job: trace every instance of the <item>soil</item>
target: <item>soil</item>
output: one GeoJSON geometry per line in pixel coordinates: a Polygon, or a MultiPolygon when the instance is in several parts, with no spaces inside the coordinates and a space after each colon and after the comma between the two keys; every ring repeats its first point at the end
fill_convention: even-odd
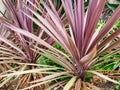
{"type": "MultiPolygon", "coordinates": [[[[102,90],[117,90],[115,89],[116,85],[114,83],[110,82],[105,82],[107,83],[100,83],[96,85],[94,85],[98,87],[102,90]]],[[[119,88],[119,90],[120,90],[120,89],[119,88]]]]}
{"type": "MultiPolygon", "coordinates": [[[[117,85],[104,79],[99,77],[95,75],[94,77],[93,75],[93,81],[92,79],[93,85],[94,85],[100,88],[101,90],[120,90],[120,86],[119,85],[119,89],[116,89],[116,87],[117,85]]],[[[116,79],[117,81],[117,79],[120,80],[119,78],[116,79]]],[[[113,79],[115,80],[115,78],[113,79]]]]}

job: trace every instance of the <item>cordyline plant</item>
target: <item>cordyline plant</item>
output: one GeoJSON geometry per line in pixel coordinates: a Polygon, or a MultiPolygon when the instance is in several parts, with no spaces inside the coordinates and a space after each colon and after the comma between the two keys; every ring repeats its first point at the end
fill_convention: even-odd
{"type": "MultiPolygon", "coordinates": [[[[33,21],[23,14],[20,10],[22,9],[23,5],[20,1],[11,2],[13,1],[11,0],[3,0],[4,5],[5,5],[7,10],[6,14],[1,12],[1,13],[3,16],[4,17],[0,17],[1,18],[1,22],[4,21],[5,21],[6,25],[5,26],[2,22],[0,25],[0,73],[1,73],[0,75],[3,75],[1,78],[0,76],[0,89],[6,90],[10,89],[17,90],[23,88],[25,88],[28,84],[28,82],[38,79],[43,76],[39,73],[31,74],[31,73],[43,71],[48,70],[55,70],[59,68],[45,65],[42,65],[43,69],[40,69],[41,65],[40,65],[36,63],[39,58],[42,55],[36,52],[33,52],[32,48],[34,47],[32,46],[41,47],[43,48],[41,49],[45,49],[45,47],[41,46],[38,42],[34,41],[30,38],[27,37],[23,35],[18,32],[13,32],[15,31],[10,30],[9,26],[10,24],[11,25],[20,29],[22,29],[19,31],[23,31],[31,33],[35,33],[35,36],[44,40],[44,42],[48,43],[48,44],[52,45],[54,42],[51,37],[46,36],[45,32],[41,30],[41,28],[40,27],[35,30],[34,31],[33,25],[33,21]],[[15,72],[14,74],[8,75],[3,78],[4,77],[4,74],[8,74],[13,72],[15,72]],[[9,25],[7,26],[6,26],[8,22],[9,25]],[[28,71],[23,71],[26,70],[28,71]],[[37,32],[34,32],[35,31],[37,32]]],[[[30,16],[31,15],[33,14],[31,12],[26,10],[27,14],[28,12],[30,16]]],[[[37,89],[41,90],[43,88],[38,87],[34,89],[36,90],[37,89]]],[[[28,5],[28,7],[32,9],[33,7],[34,6],[28,5]]],[[[37,48],[34,50],[38,50],[37,48]]],[[[32,37],[31,34],[30,37],[32,37]]],[[[15,30],[17,30],[16,28],[15,30]]]]}
{"type": "MultiPolygon", "coordinates": [[[[100,89],[84,81],[85,76],[87,72],[90,72],[108,80],[112,82],[120,85],[118,82],[111,79],[110,78],[90,69],[97,59],[104,53],[110,51],[114,48],[118,47],[120,43],[119,39],[112,43],[110,42],[119,36],[120,30],[116,30],[111,34],[107,35],[113,26],[120,16],[120,6],[115,10],[111,16],[106,22],[106,23],[102,25],[96,29],[99,19],[106,2],[106,0],[90,0],[89,5],[87,11],[85,11],[84,6],[84,0],[14,0],[3,0],[4,5],[6,6],[7,11],[9,18],[2,13],[3,17],[0,17],[0,73],[1,71],[0,78],[0,83],[1,81],[0,88],[7,90],[10,88],[16,90],[20,89],[24,90],[28,89],[33,90],[49,90],[58,89],[69,90],[73,88],[76,90],[98,90],[100,89]],[[52,61],[57,64],[55,66],[39,64],[37,62],[42,56],[46,57],[45,61],[53,60],[52,61]],[[67,53],[67,54],[62,51],[53,47],[56,43],[60,45],[67,53]],[[37,24],[37,28],[33,27],[37,24]]],[[[119,47],[114,51],[110,52],[107,56],[113,55],[119,51],[119,47]]]]}

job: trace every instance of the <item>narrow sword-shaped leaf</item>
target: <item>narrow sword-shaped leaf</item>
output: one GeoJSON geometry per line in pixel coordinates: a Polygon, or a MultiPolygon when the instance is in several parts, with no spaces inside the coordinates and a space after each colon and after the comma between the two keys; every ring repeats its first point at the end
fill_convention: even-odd
{"type": "Polygon", "coordinates": [[[102,39],[105,35],[112,27],[116,21],[117,20],[119,19],[120,15],[120,5],[114,12],[111,17],[110,17],[101,31],[95,39],[92,44],[89,50],[89,51],[102,39]]]}
{"type": "Polygon", "coordinates": [[[71,90],[69,89],[73,86],[75,81],[76,81],[77,77],[75,76],[73,77],[72,77],[64,87],[63,90],[71,90]]]}
{"type": "Polygon", "coordinates": [[[41,44],[46,47],[50,49],[51,50],[55,51],[56,53],[60,53],[65,56],[66,56],[64,53],[54,48],[43,40],[39,38],[33,34],[29,32],[28,32],[16,27],[9,23],[5,21],[6,22],[1,22],[4,23],[5,26],[9,28],[10,28],[10,30],[14,31],[21,34],[26,36],[36,41],[40,44],[41,44]]]}
{"type": "Polygon", "coordinates": [[[20,51],[20,47],[19,49],[17,46],[14,46],[16,45],[5,38],[1,36],[0,35],[0,40],[6,43],[18,51],[25,57],[26,57],[25,53],[21,50],[20,51]]]}
{"type": "Polygon", "coordinates": [[[120,86],[120,83],[110,78],[109,77],[102,74],[95,71],[88,71],[98,76],[107,80],[116,84],[119,84],[120,86]]]}
{"type": "Polygon", "coordinates": [[[103,50],[100,51],[102,52],[99,52],[97,56],[99,56],[106,52],[107,52],[112,49],[120,45],[120,39],[108,47],[103,50]]]}
{"type": "MultiPolygon", "coordinates": [[[[85,36],[84,44],[83,51],[83,55],[85,55],[85,52],[87,48],[89,43],[90,43],[90,41],[95,31],[96,26],[98,22],[100,16],[104,7],[106,0],[100,0],[102,1],[98,1],[98,3],[96,4],[98,4],[95,9],[92,16],[91,15],[91,19],[89,25],[90,26],[86,26],[88,30],[85,36]]],[[[88,53],[88,52],[87,51],[87,53],[88,53]]]]}
{"type": "Polygon", "coordinates": [[[38,73],[48,70],[57,70],[57,68],[45,68],[41,69],[37,69],[31,70],[21,71],[17,71],[13,73],[0,75],[0,77],[11,77],[12,76],[25,74],[32,73],[38,73]]]}
{"type": "Polygon", "coordinates": [[[60,76],[69,74],[69,72],[60,72],[62,73],[57,73],[50,75],[44,77],[38,80],[36,80],[29,83],[34,83],[44,81],[52,79],[60,76]]]}
{"type": "Polygon", "coordinates": [[[106,39],[98,46],[98,50],[105,46],[105,45],[115,38],[120,34],[120,30],[115,31],[113,34],[112,34],[106,39]]]}

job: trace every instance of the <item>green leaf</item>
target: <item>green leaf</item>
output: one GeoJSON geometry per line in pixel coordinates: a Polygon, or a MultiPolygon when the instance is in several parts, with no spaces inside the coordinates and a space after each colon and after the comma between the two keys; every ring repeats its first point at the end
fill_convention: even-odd
{"type": "Polygon", "coordinates": [[[106,4],[108,8],[109,8],[113,11],[119,6],[116,4],[107,4],[109,3],[106,4]]]}

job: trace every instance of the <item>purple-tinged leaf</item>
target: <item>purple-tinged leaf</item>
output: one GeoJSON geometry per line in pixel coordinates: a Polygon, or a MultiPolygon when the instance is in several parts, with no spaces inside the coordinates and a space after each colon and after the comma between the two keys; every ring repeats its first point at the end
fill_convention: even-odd
{"type": "MultiPolygon", "coordinates": [[[[83,50],[83,55],[84,55],[88,45],[89,44],[92,37],[95,31],[95,29],[101,14],[105,4],[106,0],[100,0],[102,1],[98,1],[97,4],[97,5],[92,15],[88,26],[85,26],[86,29],[85,30],[87,30],[86,34],[85,35],[84,45],[83,50]],[[87,27],[88,28],[86,28],[86,27],[87,27]]],[[[89,52],[90,51],[86,52],[89,53],[89,52]]],[[[87,21],[86,20],[86,22],[87,22],[87,21]]]]}
{"type": "Polygon", "coordinates": [[[39,38],[33,34],[29,32],[14,26],[14,25],[11,24],[5,21],[1,22],[3,23],[3,25],[9,28],[10,28],[10,30],[14,31],[23,35],[25,35],[25,36],[30,38],[36,41],[40,44],[50,49],[51,50],[52,50],[57,53],[61,53],[59,54],[66,56],[64,53],[54,48],[52,48],[54,47],[50,45],[43,40],[39,38]]]}
{"type": "Polygon", "coordinates": [[[106,52],[107,52],[112,49],[120,45],[120,39],[108,47],[103,50],[101,50],[101,52],[96,56],[99,56],[106,52]]]}
{"type": "Polygon", "coordinates": [[[5,38],[1,36],[0,35],[0,40],[4,42],[10,46],[18,51],[26,58],[26,57],[25,53],[12,42],[11,42],[5,38]]]}
{"type": "Polygon", "coordinates": [[[115,38],[120,34],[120,30],[115,31],[113,34],[112,34],[106,39],[98,46],[98,50],[105,46],[105,45],[115,38]]]}
{"type": "Polygon", "coordinates": [[[120,5],[114,12],[110,18],[108,20],[103,28],[99,34],[95,39],[90,48],[89,51],[102,39],[105,35],[105,34],[109,33],[108,32],[112,27],[116,21],[117,20],[119,19],[120,15],[120,5]]]}

